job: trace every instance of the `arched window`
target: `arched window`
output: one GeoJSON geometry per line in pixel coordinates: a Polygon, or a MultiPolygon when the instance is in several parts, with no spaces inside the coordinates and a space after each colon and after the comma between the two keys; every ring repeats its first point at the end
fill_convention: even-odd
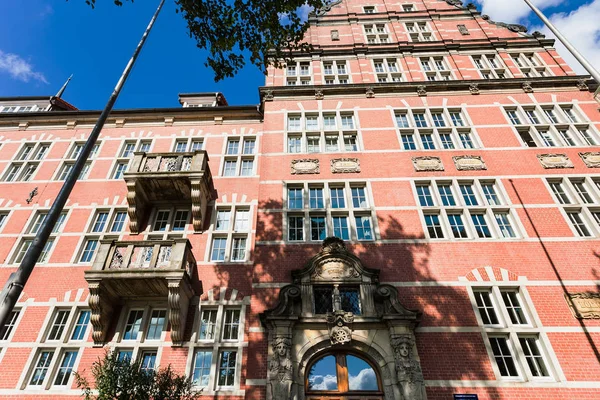
{"type": "Polygon", "coordinates": [[[379,377],[374,367],[367,361],[353,354],[339,352],[326,355],[316,360],[310,365],[306,378],[306,394],[308,400],[325,399],[333,398],[338,399],[382,399],[383,395],[379,377]]]}

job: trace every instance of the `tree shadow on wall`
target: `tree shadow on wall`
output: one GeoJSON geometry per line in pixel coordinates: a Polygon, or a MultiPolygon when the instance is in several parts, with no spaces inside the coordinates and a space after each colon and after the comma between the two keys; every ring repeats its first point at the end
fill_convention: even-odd
{"type": "MultiPolygon", "coordinates": [[[[431,247],[425,237],[409,233],[397,218],[389,216],[385,218],[379,217],[380,237],[386,243],[362,242],[347,243],[348,250],[358,257],[366,267],[380,270],[380,282],[396,285],[400,300],[406,308],[422,312],[421,322],[416,331],[417,346],[425,380],[496,380],[480,331],[475,329],[471,332],[434,332],[435,328],[463,326],[474,327],[478,325],[466,288],[440,284],[430,265],[431,247]]],[[[284,243],[282,230],[283,206],[280,200],[271,199],[260,203],[256,227],[256,245],[252,251],[253,265],[240,274],[240,266],[220,265],[213,267],[220,281],[212,287],[223,286],[234,288],[247,287],[249,281],[254,284],[252,304],[246,320],[247,326],[260,327],[259,314],[277,305],[280,286],[292,282],[291,270],[303,268],[306,262],[320,251],[321,244],[294,244],[284,243]]],[[[267,369],[267,339],[264,333],[260,345],[249,345],[246,376],[252,379],[265,379],[267,369]]],[[[451,399],[453,393],[478,393],[480,400],[505,398],[493,387],[473,389],[442,387],[427,387],[429,399],[451,399]]],[[[211,288],[205,286],[205,292],[211,288]]]]}

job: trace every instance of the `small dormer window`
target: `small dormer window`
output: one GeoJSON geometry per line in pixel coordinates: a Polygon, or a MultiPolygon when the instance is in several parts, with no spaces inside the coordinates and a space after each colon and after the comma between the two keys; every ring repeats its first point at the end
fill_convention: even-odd
{"type": "Polygon", "coordinates": [[[365,14],[371,14],[375,13],[375,7],[373,6],[365,6],[363,9],[365,14]]]}
{"type": "Polygon", "coordinates": [[[335,311],[339,311],[337,308],[345,312],[350,312],[356,315],[360,315],[361,313],[360,290],[358,286],[321,285],[320,285],[315,285],[313,288],[314,302],[314,314],[326,314],[335,311]]]}

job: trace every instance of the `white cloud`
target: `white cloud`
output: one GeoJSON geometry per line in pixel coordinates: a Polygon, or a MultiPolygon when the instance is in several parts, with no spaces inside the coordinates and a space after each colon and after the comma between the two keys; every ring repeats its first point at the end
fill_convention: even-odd
{"type": "MultiPolygon", "coordinates": [[[[522,0],[476,0],[476,2],[482,6],[482,14],[488,14],[493,21],[509,23],[516,23],[529,14],[531,10],[527,4],[522,0]]],[[[533,4],[542,9],[547,7],[554,6],[561,4],[564,0],[532,0],[533,4]]]]}
{"type": "Polygon", "coordinates": [[[349,384],[350,390],[377,390],[378,387],[377,378],[373,369],[371,368],[365,368],[359,372],[357,376],[349,375],[349,384]]]}
{"type": "Polygon", "coordinates": [[[308,17],[309,13],[314,9],[310,6],[306,4],[303,4],[298,10],[298,14],[304,22],[305,21],[309,18],[308,17]]]}
{"type": "MultiPolygon", "coordinates": [[[[594,0],[593,2],[583,5],[577,9],[569,13],[557,13],[550,16],[550,20],[563,35],[566,36],[570,43],[585,56],[590,63],[597,68],[600,66],[600,23],[600,0],[594,0]]],[[[578,73],[583,74],[587,74],[586,70],[580,65],[560,41],[556,41],[556,47],[559,53],[572,68],[578,73]]],[[[535,27],[531,30],[538,30],[545,34],[550,38],[554,38],[554,36],[545,25],[544,27],[535,27]]]]}
{"type": "Polygon", "coordinates": [[[5,72],[15,79],[20,80],[24,82],[28,82],[33,79],[47,84],[48,83],[45,77],[42,73],[35,71],[32,65],[18,55],[10,53],[6,53],[0,50],[0,72],[5,72]]]}
{"type": "Polygon", "coordinates": [[[310,379],[309,385],[311,389],[316,390],[337,390],[337,377],[334,375],[312,375],[310,379]]]}

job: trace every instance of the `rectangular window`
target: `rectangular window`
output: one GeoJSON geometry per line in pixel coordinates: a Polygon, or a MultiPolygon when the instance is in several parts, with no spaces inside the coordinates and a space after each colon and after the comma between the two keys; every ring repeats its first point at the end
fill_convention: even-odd
{"type": "Polygon", "coordinates": [[[303,230],[304,228],[304,218],[300,216],[288,216],[288,239],[291,241],[300,241],[304,240],[303,230]]]}
{"type": "Polygon", "coordinates": [[[410,126],[407,114],[405,113],[397,113],[395,114],[397,126],[400,128],[409,128],[410,126]]]}
{"type": "Polygon", "coordinates": [[[227,144],[226,154],[231,155],[237,155],[239,152],[239,144],[240,144],[239,140],[232,140],[230,139],[227,144]]]}
{"type": "Polygon", "coordinates": [[[481,318],[484,325],[499,325],[499,320],[497,315],[492,300],[490,291],[475,291],[474,294],[476,300],[476,304],[481,318]]]}
{"type": "Polygon", "coordinates": [[[416,188],[417,193],[420,205],[425,207],[429,207],[434,206],[433,196],[432,198],[431,190],[429,185],[417,185],[416,188]]]}
{"type": "Polygon", "coordinates": [[[470,206],[476,206],[478,205],[478,201],[476,196],[473,190],[473,186],[470,184],[460,184],[459,187],[465,203],[465,205],[470,206]]]}
{"type": "Polygon", "coordinates": [[[594,201],[590,194],[589,194],[584,182],[570,181],[573,186],[576,192],[583,203],[588,204],[594,203],[594,201]]]}
{"type": "Polygon", "coordinates": [[[181,153],[182,152],[186,152],[187,148],[187,140],[183,140],[181,141],[177,140],[175,144],[175,152],[181,153]]]}
{"type": "Polygon", "coordinates": [[[463,148],[467,149],[471,149],[475,148],[475,146],[472,140],[470,133],[466,132],[459,132],[459,137],[463,148]]]}
{"type": "Polygon", "coordinates": [[[81,263],[85,263],[92,262],[98,243],[98,240],[94,239],[88,239],[85,244],[84,249],[81,255],[80,260],[81,263]]]}
{"type": "Polygon", "coordinates": [[[194,385],[201,386],[203,387],[208,386],[210,378],[210,370],[212,362],[212,351],[198,350],[195,355],[194,367],[192,375],[192,378],[194,385]]]}
{"type": "Polygon", "coordinates": [[[293,136],[295,137],[288,137],[288,152],[291,153],[299,153],[302,151],[301,146],[301,137],[297,137],[293,136]]]}
{"type": "Polygon", "coordinates": [[[141,357],[140,371],[147,373],[151,373],[155,371],[157,352],[155,351],[143,351],[141,357]]]}
{"type": "Polygon", "coordinates": [[[519,376],[516,366],[514,358],[510,350],[507,338],[501,337],[490,337],[490,343],[494,356],[495,360],[500,372],[501,376],[506,377],[515,377],[519,376]]]}
{"type": "Polygon", "coordinates": [[[249,160],[243,159],[241,162],[241,176],[251,176],[253,175],[254,167],[254,160],[249,160]]]}
{"type": "Polygon", "coordinates": [[[234,230],[238,232],[244,232],[249,230],[250,228],[250,224],[249,217],[250,219],[250,214],[249,210],[237,210],[236,212],[235,219],[235,223],[234,230]]]}
{"type": "Polygon", "coordinates": [[[129,158],[133,153],[135,149],[135,143],[125,143],[122,149],[120,157],[123,158],[129,158]]]}
{"type": "Polygon", "coordinates": [[[320,137],[318,136],[308,136],[307,139],[307,151],[310,153],[316,153],[320,152],[320,137]]]}
{"type": "Polygon", "coordinates": [[[468,234],[463,221],[461,214],[448,214],[448,219],[451,229],[454,238],[468,238],[468,234]]]}
{"type": "Polygon", "coordinates": [[[227,239],[225,238],[213,238],[212,250],[211,255],[211,261],[225,261],[226,245],[227,239]]]}
{"type": "Polygon", "coordinates": [[[123,335],[123,340],[137,340],[141,328],[143,316],[143,310],[130,310],[127,321],[125,327],[123,335]]]}
{"type": "Polygon", "coordinates": [[[146,337],[147,340],[159,340],[161,337],[164,325],[165,325],[166,311],[164,310],[153,310],[151,315],[146,337]]]}
{"type": "Polygon", "coordinates": [[[501,293],[502,299],[510,318],[512,325],[523,325],[528,323],[524,312],[519,299],[518,293],[516,291],[503,290],[501,293]]]}
{"type": "Polygon", "coordinates": [[[246,155],[250,155],[255,153],[255,145],[256,143],[254,139],[245,139],[243,143],[243,149],[242,154],[246,155]]]}
{"type": "Polygon", "coordinates": [[[404,150],[414,150],[416,149],[416,145],[414,139],[413,134],[402,134],[401,137],[402,142],[404,150]]]}
{"type": "Polygon", "coordinates": [[[499,229],[503,238],[515,238],[516,236],[514,229],[511,225],[510,218],[508,213],[495,213],[494,215],[499,229]]]}
{"type": "Polygon", "coordinates": [[[108,212],[99,212],[96,216],[96,218],[94,224],[92,228],[92,232],[103,232],[108,218],[108,212]]]}
{"type": "Polygon", "coordinates": [[[532,376],[537,377],[546,377],[550,376],[543,357],[539,348],[537,339],[533,337],[520,337],[519,340],[528,366],[531,372],[532,376]]]}
{"type": "Polygon", "coordinates": [[[88,310],[83,310],[79,312],[76,323],[71,336],[71,340],[77,341],[84,340],[88,325],[90,320],[91,312],[88,310]]]}
{"type": "Polygon", "coordinates": [[[188,222],[188,211],[186,210],[177,210],[175,213],[172,230],[175,231],[184,231],[188,222]]]}
{"type": "Polygon", "coordinates": [[[456,206],[456,204],[455,199],[454,199],[452,190],[451,185],[445,184],[439,184],[438,187],[438,191],[440,195],[442,202],[443,206],[456,206]]]}
{"type": "Polygon", "coordinates": [[[35,386],[39,386],[43,384],[48,372],[54,353],[53,351],[42,351],[39,355],[35,364],[35,368],[34,369],[30,380],[29,385],[35,386]]]}
{"type": "Polygon", "coordinates": [[[217,310],[203,310],[202,313],[199,337],[200,340],[214,340],[215,338],[216,321],[217,315],[217,310]]]}
{"type": "Polygon", "coordinates": [[[357,240],[372,240],[374,239],[372,230],[371,225],[371,218],[367,216],[356,216],[355,218],[357,233],[357,240]]]}
{"type": "Polygon", "coordinates": [[[428,231],[429,237],[433,239],[444,238],[443,231],[440,222],[439,215],[433,214],[427,214],[423,217],[425,217],[425,221],[428,231]]]}
{"type": "Polygon", "coordinates": [[[368,207],[368,204],[366,199],[365,188],[363,187],[351,187],[351,191],[353,206],[355,208],[364,208],[368,207]]]}
{"type": "Polygon", "coordinates": [[[13,310],[10,314],[7,321],[4,326],[0,329],[0,341],[3,341],[8,340],[16,324],[19,315],[19,311],[15,310],[13,310]]]}
{"type": "Polygon", "coordinates": [[[311,232],[311,240],[316,241],[323,241],[326,237],[326,226],[325,219],[326,218],[322,217],[310,216],[311,232]]]}
{"type": "Polygon", "coordinates": [[[506,111],[511,123],[514,125],[521,125],[522,123],[517,113],[517,111],[513,110],[508,110],[506,111]]]}
{"type": "Polygon", "coordinates": [[[436,148],[434,143],[433,136],[430,134],[422,134],[420,135],[423,148],[423,149],[428,150],[432,150],[436,148]]]}
{"type": "Polygon", "coordinates": [[[220,356],[219,368],[218,375],[218,386],[234,386],[236,365],[237,351],[226,350],[228,351],[221,351],[220,356]]]}
{"type": "Polygon", "coordinates": [[[490,206],[498,205],[502,204],[501,203],[497,194],[493,183],[482,183],[481,186],[486,200],[490,206]]]}
{"type": "Polygon", "coordinates": [[[475,226],[475,230],[479,238],[491,238],[492,236],[491,232],[487,223],[486,218],[484,214],[471,214],[471,218],[474,226],[475,226]]]}
{"type": "Polygon", "coordinates": [[[18,252],[16,257],[14,263],[20,263],[25,255],[27,251],[33,242],[33,240],[24,240],[21,245],[18,252]]]}
{"type": "Polygon", "coordinates": [[[333,222],[334,236],[344,240],[349,240],[350,238],[349,232],[348,221],[347,217],[343,216],[344,217],[337,217],[335,216],[332,218],[333,222]]]}
{"type": "Polygon", "coordinates": [[[345,203],[345,199],[344,188],[331,188],[330,190],[331,202],[331,207],[335,209],[340,208],[344,208],[346,207],[345,203]]]}
{"type": "Polygon", "coordinates": [[[215,230],[220,231],[224,231],[229,230],[230,222],[230,218],[231,212],[228,210],[217,210],[216,223],[215,230]]]}
{"type": "Polygon", "coordinates": [[[71,376],[73,369],[77,356],[77,351],[66,351],[63,355],[60,365],[57,371],[54,383],[55,386],[63,386],[67,385],[71,376]]]}
{"type": "Polygon", "coordinates": [[[231,258],[232,261],[245,261],[246,257],[246,238],[233,238],[233,242],[231,258]]]}
{"type": "MultiPolygon", "coordinates": [[[[47,217],[47,212],[38,214],[34,223],[31,227],[28,232],[30,234],[37,234],[46,217],[47,217]]],[[[68,214],[64,213],[59,216],[52,230],[52,233],[58,233],[61,229],[63,225],[67,215],[68,214]]],[[[1,228],[1,222],[0,225],[1,228]]],[[[0,218],[1,220],[1,215],[0,218]]]]}
{"type": "Polygon", "coordinates": [[[309,207],[312,209],[320,209],[324,208],[323,192],[323,188],[309,188],[309,207]]]}
{"type": "Polygon", "coordinates": [[[338,136],[333,136],[327,135],[325,138],[325,150],[329,152],[329,151],[334,152],[339,150],[338,140],[338,136]]]}
{"type": "Polygon", "coordinates": [[[56,312],[56,313],[50,330],[48,336],[47,340],[60,340],[63,334],[70,312],[67,310],[60,310],[56,312]]]}
{"type": "Polygon", "coordinates": [[[223,340],[238,340],[239,335],[240,319],[240,310],[225,310],[224,316],[223,329],[223,340]]]}
{"type": "Polygon", "coordinates": [[[303,189],[301,188],[295,188],[292,187],[288,188],[288,208],[291,209],[301,209],[304,207],[303,204],[303,189]]]}
{"type": "Polygon", "coordinates": [[[226,160],[224,165],[223,176],[235,176],[237,171],[237,161],[233,160],[226,160]]]}
{"type": "Polygon", "coordinates": [[[117,163],[113,176],[113,179],[118,179],[122,178],[124,173],[125,173],[128,166],[128,163],[124,163],[120,162],[121,163],[117,163]]]}
{"type": "Polygon", "coordinates": [[[110,231],[113,232],[121,232],[123,229],[124,223],[128,214],[125,212],[116,212],[114,216],[110,231]]]}
{"type": "Polygon", "coordinates": [[[170,211],[166,210],[159,210],[156,215],[155,222],[153,228],[154,231],[166,231],[167,229],[168,224],[170,216],[170,211]]]}
{"type": "Polygon", "coordinates": [[[580,237],[592,237],[591,233],[587,226],[584,222],[581,216],[581,213],[577,212],[567,212],[568,217],[575,229],[577,233],[580,237]]]}

